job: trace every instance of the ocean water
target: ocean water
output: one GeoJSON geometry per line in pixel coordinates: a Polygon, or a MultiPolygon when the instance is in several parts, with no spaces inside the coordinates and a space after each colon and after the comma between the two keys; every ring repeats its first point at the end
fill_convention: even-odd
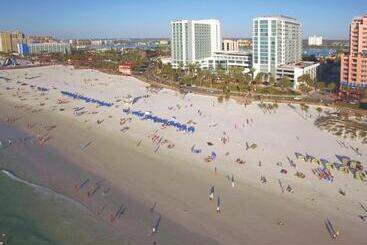
{"type": "Polygon", "coordinates": [[[113,234],[104,223],[91,214],[89,210],[74,201],[43,187],[38,186],[20,179],[10,173],[5,171],[0,171],[0,240],[6,244],[23,245],[21,244],[32,245],[65,244],[69,245],[74,244],[121,244],[121,239],[113,234]]]}
{"type": "Polygon", "coordinates": [[[323,48],[307,48],[305,49],[304,50],[304,55],[309,56],[313,56],[317,57],[326,56],[335,55],[336,51],[335,49],[323,48]]]}

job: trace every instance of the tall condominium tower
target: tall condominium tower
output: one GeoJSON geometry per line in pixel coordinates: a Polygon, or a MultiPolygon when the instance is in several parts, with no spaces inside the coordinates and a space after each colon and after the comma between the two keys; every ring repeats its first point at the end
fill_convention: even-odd
{"type": "Polygon", "coordinates": [[[189,64],[196,63],[206,58],[212,57],[215,51],[219,51],[221,48],[221,37],[220,22],[217,20],[183,20],[179,21],[175,21],[171,22],[171,60],[173,67],[185,66],[189,64]]]}
{"type": "Polygon", "coordinates": [[[20,43],[25,43],[26,41],[25,36],[23,33],[19,32],[0,32],[0,52],[10,53],[11,52],[16,52],[18,51],[17,44],[20,43]]]}
{"type": "Polygon", "coordinates": [[[367,14],[362,17],[358,17],[354,18],[350,27],[350,35],[349,52],[342,54],[341,61],[341,83],[342,87],[352,87],[367,88],[367,14]]]}
{"type": "Polygon", "coordinates": [[[271,73],[275,78],[278,65],[292,64],[301,61],[302,57],[302,41],[301,24],[296,19],[284,16],[268,16],[264,17],[258,17],[253,19],[253,65],[256,74],[260,72],[267,73],[271,73]]]}

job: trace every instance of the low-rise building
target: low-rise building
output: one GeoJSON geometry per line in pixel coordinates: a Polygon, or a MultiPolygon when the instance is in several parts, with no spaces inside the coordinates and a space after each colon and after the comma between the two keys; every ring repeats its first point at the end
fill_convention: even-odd
{"type": "Polygon", "coordinates": [[[277,67],[276,79],[279,81],[284,77],[288,77],[293,83],[293,88],[296,89],[298,88],[300,84],[298,79],[303,75],[307,74],[309,75],[311,79],[315,80],[317,78],[317,74],[318,68],[320,64],[319,63],[311,62],[300,62],[298,63],[285,65],[281,65],[277,67]]]}
{"type": "Polygon", "coordinates": [[[132,64],[130,63],[124,63],[118,66],[120,67],[118,68],[120,73],[122,73],[122,75],[128,76],[132,75],[132,64]]]}
{"type": "Polygon", "coordinates": [[[243,68],[245,72],[249,72],[251,67],[252,67],[252,54],[249,52],[237,52],[221,51],[218,51],[214,52],[213,56],[205,59],[199,62],[200,65],[202,69],[213,69],[215,70],[219,65],[223,67],[224,69],[228,69],[230,67],[241,67],[243,68]]]}
{"type": "Polygon", "coordinates": [[[169,41],[167,40],[163,40],[163,39],[159,41],[159,45],[160,45],[164,46],[169,44],[169,41]]]}
{"type": "Polygon", "coordinates": [[[30,54],[34,54],[51,53],[61,53],[65,54],[67,53],[71,53],[71,45],[68,43],[37,43],[35,44],[30,44],[28,45],[29,51],[30,54]]]}
{"type": "MultiPolygon", "coordinates": [[[[215,51],[212,57],[209,57],[196,62],[202,70],[203,69],[215,70],[218,66],[222,66],[222,68],[227,69],[230,67],[242,67],[244,70],[244,72],[249,72],[252,67],[252,56],[251,52],[237,52],[219,51],[215,51]]],[[[172,61],[170,57],[160,57],[159,60],[161,60],[162,64],[172,64],[172,61]]]]}
{"type": "Polygon", "coordinates": [[[322,46],[323,44],[323,38],[322,36],[318,36],[314,35],[315,36],[310,36],[308,39],[308,45],[311,46],[322,46]]]}
{"type": "Polygon", "coordinates": [[[101,40],[91,40],[91,45],[94,46],[102,46],[104,42],[101,40]]]}
{"type": "Polygon", "coordinates": [[[57,41],[54,37],[50,36],[31,36],[27,37],[27,44],[38,43],[56,43],[57,41]]]}

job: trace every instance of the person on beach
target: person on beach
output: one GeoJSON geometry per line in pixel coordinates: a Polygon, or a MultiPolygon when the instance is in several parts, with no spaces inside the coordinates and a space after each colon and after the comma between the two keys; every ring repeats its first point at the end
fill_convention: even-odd
{"type": "Polygon", "coordinates": [[[220,213],[220,198],[218,197],[217,201],[217,205],[216,212],[219,213],[220,213]]]}
{"type": "Polygon", "coordinates": [[[262,183],[264,184],[267,183],[267,180],[265,176],[261,176],[261,180],[260,178],[261,182],[262,183]]]}
{"type": "Polygon", "coordinates": [[[214,199],[214,186],[211,186],[209,194],[209,199],[212,200],[214,199]]]}
{"type": "Polygon", "coordinates": [[[233,174],[231,180],[232,184],[232,188],[234,188],[235,184],[234,183],[234,176],[233,174]]]}

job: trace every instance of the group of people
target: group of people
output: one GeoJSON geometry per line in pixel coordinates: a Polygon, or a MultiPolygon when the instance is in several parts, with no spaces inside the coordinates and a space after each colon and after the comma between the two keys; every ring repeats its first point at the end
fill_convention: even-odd
{"type": "Polygon", "coordinates": [[[37,87],[38,90],[44,92],[48,91],[50,89],[42,87],[37,87]]]}

